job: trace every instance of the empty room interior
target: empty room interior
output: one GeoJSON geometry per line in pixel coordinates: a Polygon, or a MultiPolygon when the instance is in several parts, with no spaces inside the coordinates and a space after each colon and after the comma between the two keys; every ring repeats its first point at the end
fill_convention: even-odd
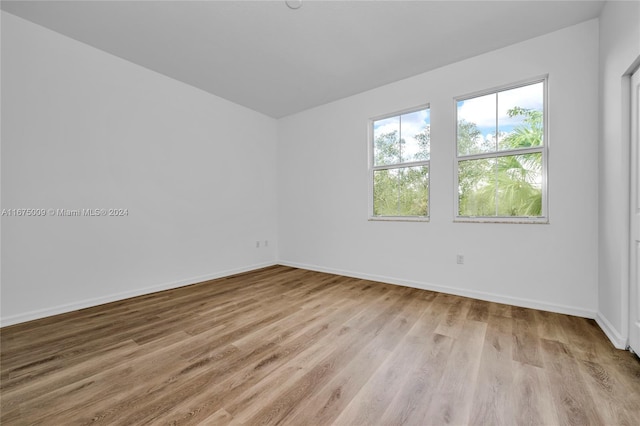
{"type": "Polygon", "coordinates": [[[1,146],[0,421],[3,425],[138,424],[446,425],[640,425],[640,147],[640,1],[1,1],[1,146]]]}

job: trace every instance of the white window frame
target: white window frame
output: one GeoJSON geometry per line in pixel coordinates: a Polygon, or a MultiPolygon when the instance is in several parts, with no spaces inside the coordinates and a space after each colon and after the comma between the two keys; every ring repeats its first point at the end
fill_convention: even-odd
{"type": "Polygon", "coordinates": [[[431,156],[431,152],[429,152],[429,160],[407,162],[388,165],[375,166],[374,149],[374,123],[377,121],[406,114],[423,110],[430,110],[430,104],[426,103],[421,105],[382,115],[370,118],[368,124],[368,155],[369,159],[368,178],[368,221],[394,221],[417,222],[429,222],[430,218],[431,204],[430,200],[431,190],[430,184],[431,172],[430,162],[431,156]],[[427,187],[427,212],[426,216],[378,216],[374,215],[374,172],[380,170],[386,170],[412,167],[427,166],[428,170],[427,187]]]}
{"type": "Polygon", "coordinates": [[[548,153],[549,149],[548,124],[548,74],[521,81],[477,92],[455,97],[453,102],[454,114],[455,153],[454,168],[454,222],[493,223],[545,224],[549,224],[549,209],[548,200],[549,196],[548,179],[548,153]],[[457,106],[458,102],[530,85],[543,82],[543,146],[539,147],[500,151],[468,155],[458,155],[458,111],[457,106]],[[530,153],[542,153],[542,180],[541,184],[542,196],[542,216],[459,216],[459,162],[464,161],[518,155],[530,153]]]}

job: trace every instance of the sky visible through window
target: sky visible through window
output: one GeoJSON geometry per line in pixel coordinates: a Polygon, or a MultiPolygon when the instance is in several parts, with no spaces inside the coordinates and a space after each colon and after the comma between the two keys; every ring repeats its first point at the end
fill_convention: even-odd
{"type": "Polygon", "coordinates": [[[535,84],[529,85],[457,102],[458,121],[463,120],[470,123],[474,123],[485,141],[496,142],[496,132],[503,137],[512,132],[518,126],[524,125],[525,115],[508,116],[508,111],[516,107],[530,110],[543,111],[543,81],[535,84]]]}
{"type": "Polygon", "coordinates": [[[374,140],[382,135],[389,134],[395,131],[399,139],[403,139],[405,143],[402,146],[401,159],[397,162],[406,162],[418,160],[417,155],[420,151],[420,147],[418,141],[415,136],[423,132],[430,125],[430,110],[427,108],[420,110],[380,120],[376,120],[373,124],[374,140]]]}

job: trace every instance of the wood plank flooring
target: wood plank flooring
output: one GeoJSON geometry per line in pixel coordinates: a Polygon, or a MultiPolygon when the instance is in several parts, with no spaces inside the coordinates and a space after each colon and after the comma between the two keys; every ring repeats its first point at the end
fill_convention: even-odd
{"type": "Polygon", "coordinates": [[[480,301],[455,296],[286,267],[275,267],[78,311],[1,329],[0,421],[4,425],[181,424],[400,425],[529,425],[640,425],[640,361],[630,353],[615,349],[592,320],[480,301]]]}

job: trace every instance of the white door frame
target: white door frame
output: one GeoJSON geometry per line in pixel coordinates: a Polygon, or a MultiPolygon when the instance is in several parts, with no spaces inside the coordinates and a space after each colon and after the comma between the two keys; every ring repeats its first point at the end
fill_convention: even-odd
{"type": "Polygon", "coordinates": [[[629,243],[628,248],[629,252],[628,321],[628,348],[640,355],[640,67],[636,66],[628,79],[627,91],[629,110],[628,121],[629,143],[630,162],[629,177],[629,243]]]}

